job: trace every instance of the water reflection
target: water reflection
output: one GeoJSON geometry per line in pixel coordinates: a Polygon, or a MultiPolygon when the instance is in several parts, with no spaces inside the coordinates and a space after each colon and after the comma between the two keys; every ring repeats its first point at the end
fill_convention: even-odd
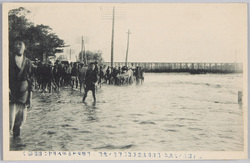
{"type": "Polygon", "coordinates": [[[10,140],[10,148],[12,149],[16,149],[18,151],[24,150],[26,146],[25,142],[23,141],[22,140],[20,137],[16,138],[11,137],[10,140]]]}
{"type": "Polygon", "coordinates": [[[96,103],[91,104],[93,105],[88,105],[85,101],[84,105],[85,103],[84,109],[85,107],[85,113],[84,113],[87,117],[87,121],[93,123],[93,122],[97,122],[98,121],[97,112],[96,110],[99,108],[96,106],[96,103]]]}

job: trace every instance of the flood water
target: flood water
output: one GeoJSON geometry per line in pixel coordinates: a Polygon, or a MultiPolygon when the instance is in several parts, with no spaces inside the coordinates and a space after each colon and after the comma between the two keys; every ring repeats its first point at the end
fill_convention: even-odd
{"type": "Polygon", "coordinates": [[[90,91],[85,104],[81,102],[83,94],[76,90],[69,88],[64,88],[59,93],[47,94],[35,93],[33,103],[33,109],[28,112],[28,118],[21,132],[20,139],[15,140],[10,137],[10,150],[43,151],[96,151],[111,150],[122,151],[126,150],[133,151],[178,151],[189,150],[196,151],[200,150],[205,151],[240,151],[244,149],[243,142],[243,110],[242,105],[238,104],[238,91],[242,89],[242,83],[243,79],[241,74],[226,74],[228,75],[215,74],[195,75],[175,73],[146,73],[144,85],[138,85],[123,86],[103,85],[97,93],[97,102],[95,106],[92,105],[93,98],[90,91]]]}

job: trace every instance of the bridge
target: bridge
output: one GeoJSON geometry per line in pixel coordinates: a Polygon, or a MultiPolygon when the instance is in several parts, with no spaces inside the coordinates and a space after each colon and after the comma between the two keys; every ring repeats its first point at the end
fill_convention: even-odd
{"type": "MultiPolygon", "coordinates": [[[[137,66],[142,68],[146,72],[187,72],[196,74],[203,73],[243,73],[243,63],[197,63],[185,62],[187,63],[182,62],[178,63],[166,62],[128,62],[128,67],[133,67],[133,68],[137,67],[137,66]]],[[[120,67],[125,66],[125,62],[115,62],[112,64],[116,67],[120,67]]],[[[103,64],[107,66],[111,66],[111,62],[104,62],[103,64]]]]}

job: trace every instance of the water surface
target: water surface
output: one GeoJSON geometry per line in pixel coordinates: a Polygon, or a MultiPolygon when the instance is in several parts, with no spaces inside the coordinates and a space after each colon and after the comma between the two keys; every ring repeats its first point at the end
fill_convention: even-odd
{"type": "Polygon", "coordinates": [[[199,75],[195,75],[175,73],[146,73],[144,85],[138,85],[122,86],[104,85],[97,93],[97,105],[92,105],[92,96],[90,91],[85,104],[81,102],[83,94],[76,90],[69,88],[62,89],[60,93],[46,94],[35,93],[33,109],[28,112],[28,118],[21,132],[20,139],[14,140],[10,137],[10,150],[49,151],[89,151],[114,150],[119,151],[123,150],[138,151],[176,151],[191,150],[195,151],[199,150],[206,151],[238,151],[243,150],[243,110],[241,105],[237,101],[237,92],[242,89],[242,75],[231,74],[227,75],[211,74],[199,75]]]}

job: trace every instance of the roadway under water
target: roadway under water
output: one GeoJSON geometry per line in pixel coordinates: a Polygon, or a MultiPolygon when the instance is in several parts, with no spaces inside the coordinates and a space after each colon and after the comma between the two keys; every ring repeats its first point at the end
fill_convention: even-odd
{"type": "Polygon", "coordinates": [[[83,94],[76,90],[69,88],[64,88],[58,93],[41,95],[40,93],[35,93],[33,105],[33,109],[28,112],[28,118],[21,132],[20,138],[15,140],[11,137],[10,140],[10,150],[18,151],[22,150],[31,151],[87,151],[114,150],[119,151],[123,150],[138,151],[179,151],[188,150],[196,151],[200,150],[205,151],[238,151],[243,150],[243,135],[244,131],[243,126],[243,108],[237,101],[237,92],[242,89],[243,78],[241,74],[230,74],[226,75],[212,74],[196,75],[173,73],[146,73],[144,85],[138,85],[123,86],[103,85],[97,93],[97,101],[96,106],[92,105],[93,98],[90,91],[86,100],[86,104],[81,102],[83,94]]]}

